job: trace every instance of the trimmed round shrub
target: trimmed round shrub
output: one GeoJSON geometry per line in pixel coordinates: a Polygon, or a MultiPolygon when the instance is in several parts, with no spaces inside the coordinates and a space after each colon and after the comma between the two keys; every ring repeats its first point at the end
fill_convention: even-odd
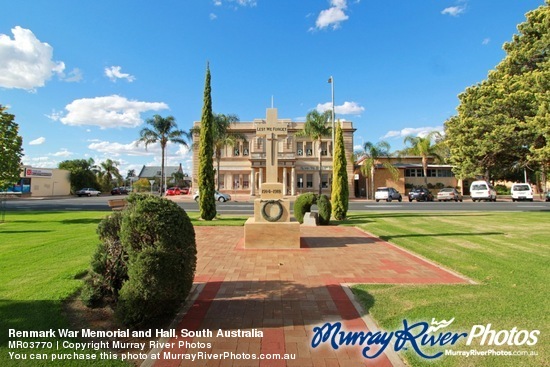
{"type": "Polygon", "coordinates": [[[98,246],[92,258],[91,265],[91,271],[88,277],[86,278],[84,287],[81,293],[81,298],[86,305],[90,307],[96,307],[101,305],[106,302],[115,302],[118,297],[118,293],[124,282],[128,279],[126,262],[127,260],[127,253],[123,248],[119,236],[122,217],[122,211],[116,211],[101,221],[98,226],[97,231],[99,238],[101,242],[98,246]]]}
{"type": "Polygon", "coordinates": [[[318,213],[319,219],[319,224],[322,225],[328,225],[330,222],[330,220],[332,212],[332,206],[330,200],[327,195],[323,194],[317,198],[318,213]]]}
{"type": "Polygon", "coordinates": [[[120,290],[116,312],[120,320],[128,326],[140,326],[160,317],[173,316],[187,296],[192,286],[196,265],[196,245],[194,229],[186,212],[175,203],[166,199],[148,195],[131,195],[128,199],[128,206],[122,217],[120,239],[124,249],[128,254],[128,279],[120,290]]]}
{"type": "Polygon", "coordinates": [[[317,196],[313,193],[305,193],[298,196],[294,204],[294,216],[301,225],[303,222],[303,218],[306,212],[310,212],[312,204],[316,204],[317,196]]]}

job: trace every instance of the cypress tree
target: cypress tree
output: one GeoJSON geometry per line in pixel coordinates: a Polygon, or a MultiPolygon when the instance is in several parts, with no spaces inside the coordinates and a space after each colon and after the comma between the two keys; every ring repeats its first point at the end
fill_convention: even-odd
{"type": "Polygon", "coordinates": [[[199,199],[200,217],[205,220],[211,220],[215,218],[216,214],[216,208],[214,190],[215,192],[215,177],[213,163],[214,148],[213,147],[213,119],[211,93],[211,80],[209,64],[207,64],[204,93],[204,98],[200,128],[199,143],[199,166],[198,173],[199,199]]]}
{"type": "Polygon", "coordinates": [[[345,154],[343,134],[342,128],[340,123],[338,123],[336,130],[333,164],[333,177],[331,197],[333,215],[336,220],[343,220],[346,218],[348,209],[349,193],[347,170],[347,160],[345,154]]]}

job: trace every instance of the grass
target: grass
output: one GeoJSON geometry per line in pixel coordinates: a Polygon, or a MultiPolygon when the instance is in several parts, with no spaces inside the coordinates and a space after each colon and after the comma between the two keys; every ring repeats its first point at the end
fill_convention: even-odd
{"type": "MultiPolygon", "coordinates": [[[[82,279],[89,267],[91,257],[99,241],[96,234],[97,225],[109,212],[11,212],[6,215],[5,222],[0,224],[0,366],[80,366],[83,362],[75,361],[63,361],[58,364],[51,361],[10,360],[8,352],[14,352],[14,349],[8,349],[8,329],[25,330],[46,330],[70,327],[63,313],[63,302],[76,293],[82,286],[82,279]]],[[[214,221],[198,221],[198,213],[188,213],[194,225],[243,225],[247,218],[243,217],[220,216],[214,221]]],[[[123,364],[115,361],[96,361],[93,366],[110,366],[123,364]]],[[[51,337],[43,341],[52,341],[51,337]]],[[[20,351],[29,353],[29,349],[20,351]]]]}
{"type": "MultiPolygon", "coordinates": [[[[351,213],[345,224],[356,225],[389,241],[475,280],[477,285],[359,285],[353,289],[364,303],[365,307],[384,329],[393,330],[401,326],[402,320],[426,321],[456,318],[450,329],[468,332],[473,325],[491,323],[494,330],[509,330],[514,327],[528,330],[539,329],[541,333],[536,347],[514,348],[537,351],[538,357],[443,357],[434,362],[427,362],[411,352],[404,352],[408,363],[413,366],[532,366],[549,365],[549,311],[548,293],[550,281],[548,273],[549,266],[550,222],[547,213],[351,213]]],[[[79,290],[91,256],[97,245],[96,226],[107,212],[11,212],[0,226],[0,361],[2,366],[78,366],[83,364],[77,361],[65,361],[61,363],[9,360],[7,329],[28,330],[45,330],[70,327],[63,313],[63,302],[79,290]]],[[[194,225],[243,225],[247,217],[220,216],[216,221],[199,221],[197,213],[189,213],[194,225]]],[[[100,361],[93,364],[109,366],[122,364],[115,361],[100,361]]],[[[454,350],[470,350],[471,346],[457,345],[454,350]]]]}
{"type": "MultiPolygon", "coordinates": [[[[460,344],[453,346],[453,350],[534,350],[539,356],[499,357],[440,357],[435,363],[439,366],[538,366],[549,365],[549,316],[550,222],[549,213],[494,213],[358,213],[350,215],[347,224],[354,224],[380,237],[477,281],[477,285],[359,285],[354,287],[354,291],[368,311],[384,330],[395,330],[402,327],[402,320],[431,322],[432,317],[438,320],[456,318],[448,330],[469,332],[473,325],[485,325],[490,323],[493,330],[511,330],[514,326],[521,330],[540,330],[538,342],[534,347],[496,346],[488,347],[460,344]]],[[[433,366],[434,363],[417,356],[415,352],[407,351],[404,355],[411,366],[433,366]]]]}

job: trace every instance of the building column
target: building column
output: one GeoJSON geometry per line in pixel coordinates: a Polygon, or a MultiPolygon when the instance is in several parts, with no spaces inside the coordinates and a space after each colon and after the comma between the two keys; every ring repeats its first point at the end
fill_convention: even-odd
{"type": "Polygon", "coordinates": [[[287,168],[285,167],[283,167],[283,195],[287,195],[287,168]]]}
{"type": "Polygon", "coordinates": [[[261,192],[262,183],[263,179],[263,168],[260,167],[259,170],[259,181],[258,188],[261,192]]]}
{"type": "Polygon", "coordinates": [[[255,188],[256,184],[255,175],[255,168],[251,168],[251,175],[250,186],[251,186],[250,190],[250,194],[251,196],[255,196],[255,188]]]}
{"type": "Polygon", "coordinates": [[[295,191],[296,185],[296,176],[295,167],[292,167],[291,170],[291,195],[294,196],[296,195],[296,189],[295,191]]]}

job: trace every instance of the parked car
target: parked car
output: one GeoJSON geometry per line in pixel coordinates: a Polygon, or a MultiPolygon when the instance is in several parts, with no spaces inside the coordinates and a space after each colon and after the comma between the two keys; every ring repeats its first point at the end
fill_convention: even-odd
{"type": "MultiPolygon", "coordinates": [[[[231,196],[229,194],[225,194],[220,192],[216,190],[215,193],[215,200],[222,202],[230,201],[231,200],[231,196]]],[[[199,194],[197,190],[195,193],[193,197],[194,200],[198,202],[199,198],[199,194]]]]}
{"type": "Polygon", "coordinates": [[[516,183],[512,185],[511,190],[512,201],[515,202],[515,201],[524,200],[533,201],[533,192],[531,186],[527,183],[516,183]]]}
{"type": "Polygon", "coordinates": [[[482,200],[489,201],[496,201],[497,197],[497,193],[491,184],[485,181],[473,181],[470,187],[470,194],[473,202],[482,200]]]}
{"type": "Polygon", "coordinates": [[[182,192],[181,191],[179,187],[170,187],[166,192],[166,196],[181,195],[182,192]]]}
{"type": "Polygon", "coordinates": [[[550,202],[550,191],[549,191],[545,193],[545,200],[546,202],[550,202]]]}
{"type": "Polygon", "coordinates": [[[458,202],[458,201],[462,202],[463,200],[462,194],[458,192],[455,188],[442,188],[437,194],[437,200],[441,202],[442,201],[453,201],[458,202]]]}
{"type": "Polygon", "coordinates": [[[128,190],[124,187],[116,187],[111,190],[111,195],[124,195],[128,194],[128,190]]]}
{"type": "Polygon", "coordinates": [[[92,188],[84,188],[75,192],[78,197],[85,196],[89,196],[87,197],[94,196],[99,196],[101,192],[92,188]]]}
{"type": "Polygon", "coordinates": [[[402,196],[398,191],[393,188],[389,187],[378,187],[375,193],[375,198],[376,202],[379,202],[379,200],[384,200],[388,202],[390,202],[393,200],[398,200],[400,203],[402,200],[402,196]]]}
{"type": "Polygon", "coordinates": [[[189,194],[189,188],[185,187],[184,188],[180,188],[181,193],[182,195],[186,195],[189,194]]]}
{"type": "Polygon", "coordinates": [[[433,201],[434,197],[432,193],[426,188],[422,187],[416,187],[418,188],[414,188],[409,192],[408,196],[409,202],[410,202],[414,200],[419,201],[433,201]]]}

